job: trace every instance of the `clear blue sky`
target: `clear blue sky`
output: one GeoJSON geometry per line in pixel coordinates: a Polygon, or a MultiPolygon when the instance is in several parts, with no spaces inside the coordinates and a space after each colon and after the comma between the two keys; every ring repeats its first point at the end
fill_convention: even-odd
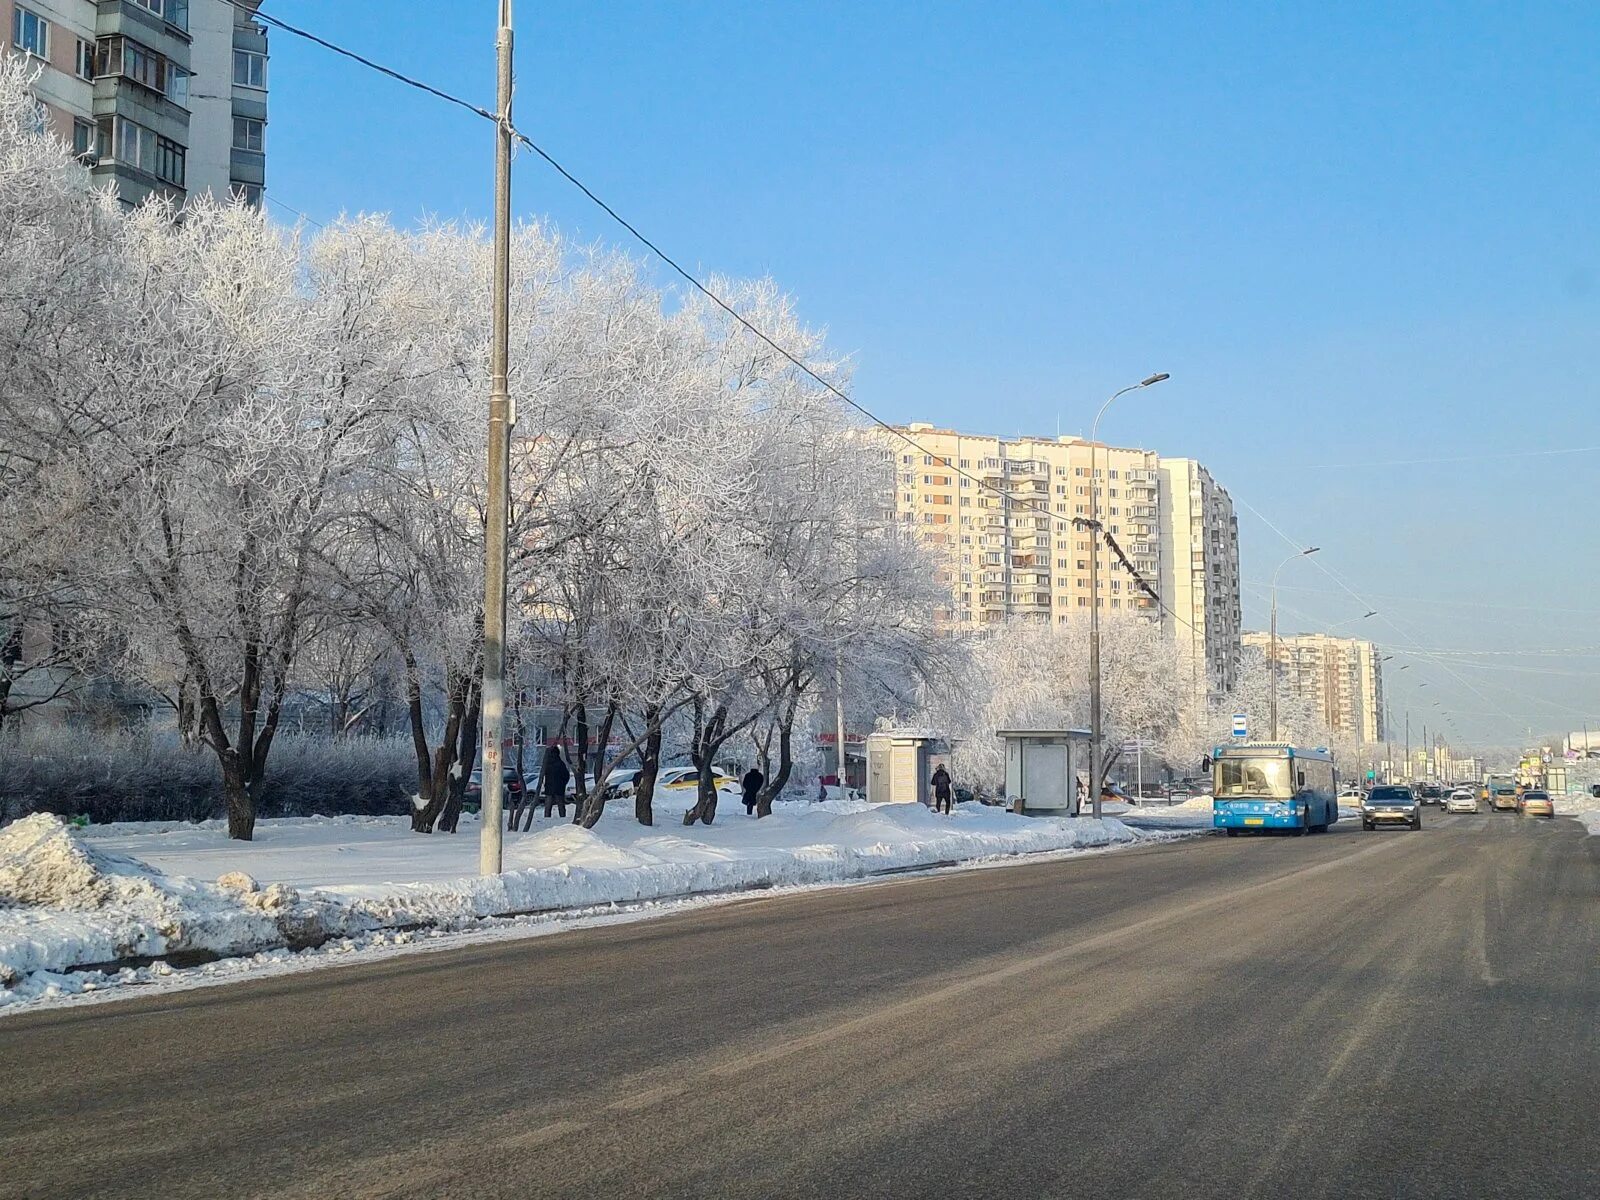
{"type": "MultiPolygon", "coordinates": [[[[1600,323],[1600,5],[1593,3],[1073,3],[533,3],[518,3],[518,124],[680,260],[709,272],[772,275],[856,362],[856,395],[882,416],[998,433],[1084,431],[1105,394],[1156,369],[1172,381],[1118,403],[1101,428],[1108,440],[1201,458],[1239,501],[1247,625],[1265,625],[1259,584],[1290,548],[1247,509],[1323,549],[1319,560],[1382,614],[1344,626],[1399,650],[1594,650],[1592,657],[1472,655],[1450,671],[1417,657],[1388,664],[1393,717],[1452,711],[1463,736],[1496,741],[1600,719],[1600,611],[1595,452],[1494,461],[1493,454],[1599,446],[1594,355],[1600,323]]],[[[491,198],[491,126],[275,30],[268,194],[321,221],[343,210],[484,218],[491,198]]],[[[266,10],[486,105],[492,103],[494,1],[267,0],[266,10]]],[[[550,215],[570,236],[625,244],[624,235],[539,161],[523,154],[514,175],[518,213],[550,215]]],[[[1284,571],[1284,628],[1323,628],[1366,610],[1308,561],[1284,571]]]]}

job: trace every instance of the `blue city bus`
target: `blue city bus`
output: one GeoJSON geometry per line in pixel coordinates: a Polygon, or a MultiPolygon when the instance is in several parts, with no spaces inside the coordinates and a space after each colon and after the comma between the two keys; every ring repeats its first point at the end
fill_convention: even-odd
{"type": "Polygon", "coordinates": [[[1337,778],[1331,753],[1326,748],[1306,749],[1283,743],[1242,743],[1216,747],[1213,756],[1213,824],[1232,837],[1243,831],[1287,830],[1295,835],[1324,831],[1338,819],[1337,778]]]}

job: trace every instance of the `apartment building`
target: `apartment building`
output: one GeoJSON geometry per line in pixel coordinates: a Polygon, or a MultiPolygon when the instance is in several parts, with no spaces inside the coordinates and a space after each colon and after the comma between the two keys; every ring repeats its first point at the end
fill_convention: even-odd
{"type": "MultiPolygon", "coordinates": [[[[1355,737],[1367,744],[1385,739],[1381,654],[1374,642],[1315,633],[1278,637],[1277,654],[1280,684],[1285,691],[1314,705],[1322,714],[1328,727],[1355,737]]],[[[1242,645],[1271,654],[1270,633],[1247,630],[1242,636],[1242,645]]]]}
{"type": "Polygon", "coordinates": [[[902,428],[923,448],[921,453],[901,443],[895,447],[895,515],[942,554],[941,580],[951,588],[952,604],[940,617],[958,628],[980,628],[1013,619],[1062,624],[1086,614],[1090,603],[1089,556],[1098,553],[1100,610],[1130,612],[1159,622],[1209,670],[1204,673],[1212,686],[1230,682],[1237,663],[1238,597],[1237,536],[1228,495],[1192,460],[1165,460],[1151,450],[1098,445],[1091,477],[1091,445],[1082,438],[1010,438],[969,434],[915,422],[902,428]],[[1167,614],[1139,586],[1135,573],[1166,599],[1178,574],[1187,590],[1172,609],[1187,620],[1197,608],[1205,618],[1197,634],[1167,614]],[[1091,487],[1097,490],[1099,518],[1125,554],[1130,565],[1072,521],[1090,516],[1091,487]],[[1185,493],[1176,508],[1163,494],[1181,480],[1185,493]],[[1199,497],[1190,500],[1191,479],[1201,482],[1199,497]]]}
{"type": "Polygon", "coordinates": [[[157,193],[180,203],[204,193],[223,198],[238,194],[259,207],[265,182],[265,128],[267,120],[267,28],[252,16],[261,0],[0,0],[0,52],[24,55],[40,69],[33,88],[40,107],[40,119],[91,166],[91,175],[130,207],[157,193]]]}
{"type": "Polygon", "coordinates": [[[1238,526],[1230,496],[1198,461],[1188,458],[1164,457],[1160,459],[1161,596],[1176,616],[1168,618],[1181,645],[1186,641],[1191,660],[1202,666],[1214,690],[1225,690],[1236,681],[1239,657],[1241,621],[1238,526]]]}

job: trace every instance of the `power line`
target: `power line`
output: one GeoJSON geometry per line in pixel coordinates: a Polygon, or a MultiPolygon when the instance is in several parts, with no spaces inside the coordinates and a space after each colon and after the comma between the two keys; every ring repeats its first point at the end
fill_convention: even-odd
{"type": "MultiPolygon", "coordinates": [[[[516,140],[531,150],[686,283],[727,314],[743,328],[839,400],[884,431],[920,452],[945,464],[945,468],[1013,504],[1066,525],[1077,526],[1077,521],[1060,518],[1035,502],[987,482],[932,451],[855,400],[766,333],[691,273],[530,137],[513,127],[511,133],[516,140]]],[[[309,31],[249,7],[241,0],[229,0],[234,6],[279,29],[306,40],[390,78],[459,107],[479,117],[498,124],[499,116],[480,106],[414,78],[309,31]]],[[[1166,605],[1153,586],[1135,569],[1106,530],[1099,530],[1137,584],[1169,615],[1192,630],[1194,626],[1166,605]]]]}
{"type": "Polygon", "coordinates": [[[315,227],[323,230],[327,227],[323,223],[311,217],[306,213],[277,199],[263,189],[262,195],[271,203],[315,227]]]}
{"type": "Polygon", "coordinates": [[[251,17],[322,47],[394,80],[462,108],[480,117],[497,122],[495,114],[479,106],[375,61],[367,57],[262,11],[242,0],[227,0],[233,7],[251,17]]]}

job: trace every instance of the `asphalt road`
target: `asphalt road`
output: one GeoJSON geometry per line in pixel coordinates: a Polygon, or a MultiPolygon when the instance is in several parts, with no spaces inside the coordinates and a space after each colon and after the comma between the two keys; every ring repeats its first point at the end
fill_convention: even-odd
{"type": "Polygon", "coordinates": [[[1430,816],[1424,832],[1361,832],[1353,823],[1307,838],[1209,838],[1118,853],[748,901],[663,919],[0,1021],[0,1196],[899,1197],[1600,1197],[1600,842],[1569,820],[1430,816]]]}

